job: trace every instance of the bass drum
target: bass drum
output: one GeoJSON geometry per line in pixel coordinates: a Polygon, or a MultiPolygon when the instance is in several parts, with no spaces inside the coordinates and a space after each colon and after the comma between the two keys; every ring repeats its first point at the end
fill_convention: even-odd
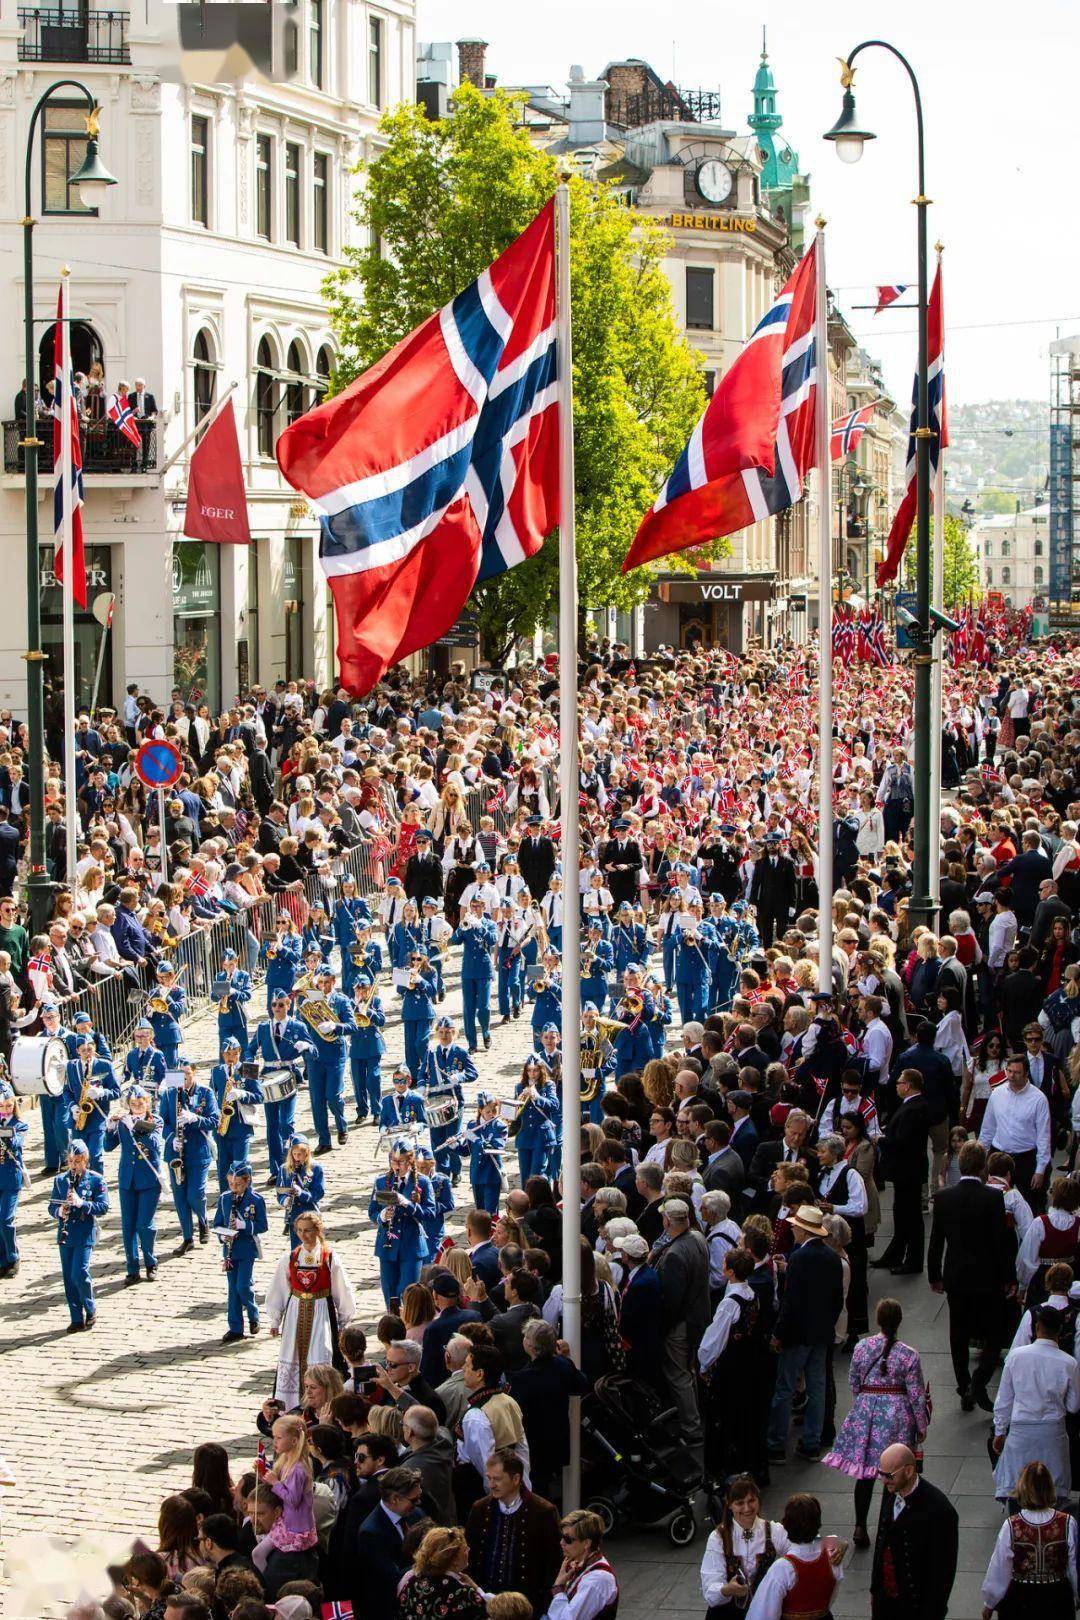
{"type": "Polygon", "coordinates": [[[18,1036],[13,1042],[9,1066],[11,1086],[18,1095],[59,1097],[64,1090],[68,1055],[63,1041],[55,1036],[18,1036]]]}

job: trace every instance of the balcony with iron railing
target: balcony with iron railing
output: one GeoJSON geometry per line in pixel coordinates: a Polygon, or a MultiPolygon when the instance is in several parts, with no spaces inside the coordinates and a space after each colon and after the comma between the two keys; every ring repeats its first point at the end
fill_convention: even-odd
{"type": "MultiPolygon", "coordinates": [[[[83,467],[85,473],[127,476],[156,473],[158,459],[157,422],[148,420],[137,422],[141,442],[138,448],[118,431],[111,421],[103,420],[79,424],[83,467]]],[[[25,434],[25,423],[21,420],[3,421],[3,467],[6,474],[23,474],[25,470],[25,452],[21,444],[25,434]]],[[[42,418],[37,421],[36,434],[39,441],[38,468],[42,474],[53,471],[53,424],[51,418],[42,418]]]]}
{"type": "Polygon", "coordinates": [[[128,14],[126,10],[96,10],[79,4],[67,7],[19,7],[18,18],[24,32],[18,44],[18,60],[25,62],[113,65],[130,63],[130,50],[127,37],[128,14]]]}

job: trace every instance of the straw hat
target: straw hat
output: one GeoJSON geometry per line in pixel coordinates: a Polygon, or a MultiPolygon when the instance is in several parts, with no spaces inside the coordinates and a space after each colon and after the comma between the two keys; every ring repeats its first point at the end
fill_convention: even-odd
{"type": "Polygon", "coordinates": [[[788,1217],[790,1224],[811,1236],[824,1237],[826,1233],[823,1211],[812,1205],[804,1205],[799,1207],[796,1214],[788,1217]]]}

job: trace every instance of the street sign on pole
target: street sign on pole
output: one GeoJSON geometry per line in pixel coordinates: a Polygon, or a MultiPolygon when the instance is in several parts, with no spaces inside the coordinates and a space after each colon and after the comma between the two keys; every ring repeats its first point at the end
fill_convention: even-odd
{"type": "Polygon", "coordinates": [[[162,789],[170,787],[177,781],[182,772],[182,761],[180,752],[173,744],[164,740],[159,739],[145,741],[138,750],[134,763],[134,771],[145,787],[162,789]]]}

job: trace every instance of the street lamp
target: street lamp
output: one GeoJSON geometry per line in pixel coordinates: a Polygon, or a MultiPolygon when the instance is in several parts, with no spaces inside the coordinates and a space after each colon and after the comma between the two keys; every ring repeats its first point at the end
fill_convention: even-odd
{"type": "Polygon", "coordinates": [[[930,895],[931,829],[930,763],[932,742],[931,709],[932,642],[937,629],[931,614],[930,457],[927,308],[928,296],[928,256],[927,215],[930,199],[926,196],[924,127],[921,97],[917,77],[905,56],[887,41],[870,40],[860,43],[843,62],[841,81],[844,92],[841,116],[823,138],[834,143],[839,157],[850,164],[860,159],[866,142],[876,137],[857,120],[853,88],[855,59],[867,48],[883,48],[899,61],[908,75],[913,94],[916,121],[918,194],[914,200],[917,211],[918,272],[918,374],[916,435],[916,621],[908,628],[913,647],[914,675],[915,794],[913,891],[909,906],[909,922],[933,928],[936,907],[930,895]]]}
{"type": "MultiPolygon", "coordinates": [[[[78,80],[63,79],[51,84],[38,100],[31,115],[26,146],[23,230],[26,404],[25,435],[22,441],[25,472],[27,599],[27,707],[29,742],[30,820],[27,894],[32,934],[44,931],[51,907],[51,885],[46,874],[44,816],[44,713],[40,610],[40,569],[37,502],[39,440],[37,436],[34,402],[35,355],[34,332],[32,179],[34,139],[43,109],[57,90],[74,89],[83,97],[86,106],[87,150],[83,164],[72,179],[85,206],[93,208],[116,181],[99,159],[97,142],[99,111],[92,92],[78,80]]],[[[75,791],[74,781],[66,784],[69,795],[75,791]]]]}

